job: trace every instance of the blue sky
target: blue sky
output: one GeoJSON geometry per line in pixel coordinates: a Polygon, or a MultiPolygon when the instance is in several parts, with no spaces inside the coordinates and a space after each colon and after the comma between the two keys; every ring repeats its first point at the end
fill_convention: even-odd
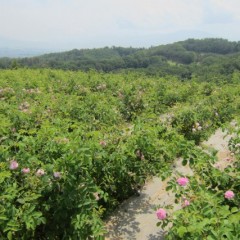
{"type": "Polygon", "coordinates": [[[0,0],[0,47],[20,47],[65,49],[80,48],[90,48],[108,46],[121,46],[146,47],[192,38],[219,37],[225,38],[236,41],[240,41],[240,0],[86,0],[0,0]]]}

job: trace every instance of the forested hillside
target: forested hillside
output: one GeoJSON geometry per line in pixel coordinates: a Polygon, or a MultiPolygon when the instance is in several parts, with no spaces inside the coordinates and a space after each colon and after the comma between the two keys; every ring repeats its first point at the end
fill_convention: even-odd
{"type": "Polygon", "coordinates": [[[49,68],[69,70],[85,70],[94,69],[105,72],[125,70],[136,70],[150,74],[157,74],[161,76],[170,75],[174,75],[184,79],[189,79],[194,76],[200,77],[205,80],[219,77],[222,75],[229,76],[235,71],[240,69],[240,42],[232,42],[222,39],[206,39],[200,40],[188,39],[188,40],[175,43],[148,48],[134,48],[112,47],[108,47],[97,49],[74,49],[67,52],[46,54],[38,57],[15,59],[4,58],[0,59],[0,69],[23,67],[36,68],[49,68]]]}

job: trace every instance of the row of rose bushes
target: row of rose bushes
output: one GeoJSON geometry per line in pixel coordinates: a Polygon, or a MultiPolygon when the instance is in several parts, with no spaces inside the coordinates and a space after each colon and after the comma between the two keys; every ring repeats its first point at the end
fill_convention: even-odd
{"type": "MultiPolygon", "coordinates": [[[[239,224],[240,220],[240,177],[240,166],[239,162],[240,158],[239,149],[240,145],[239,124],[234,127],[233,136],[228,144],[235,161],[223,170],[218,169],[213,164],[216,158],[198,150],[196,156],[197,160],[193,166],[195,173],[194,177],[189,178],[185,177],[175,178],[170,181],[167,190],[175,191],[176,203],[181,204],[182,209],[175,212],[172,210],[172,206],[163,206],[157,210],[156,214],[159,220],[158,225],[167,230],[166,239],[208,239],[212,240],[225,239],[235,240],[240,238],[240,228],[239,224]],[[169,223],[173,226],[169,228],[169,223]]],[[[229,157],[224,160],[229,162],[229,157]]]]}
{"type": "Polygon", "coordinates": [[[170,174],[169,167],[175,158],[181,156],[194,160],[192,150],[194,143],[186,140],[191,139],[196,141],[203,139],[212,131],[236,112],[238,104],[237,91],[238,85],[222,87],[212,84],[217,93],[205,93],[206,83],[200,84],[192,81],[182,83],[174,79],[170,82],[157,78],[147,78],[138,74],[108,74],[38,70],[19,69],[15,71],[0,71],[0,90],[0,142],[1,171],[0,176],[0,239],[85,239],[90,236],[101,238],[104,234],[104,226],[102,219],[111,212],[122,201],[138,191],[144,183],[147,176],[159,173],[165,176],[170,174]],[[173,115],[164,122],[161,114],[172,111],[173,115]],[[224,111],[227,106],[231,111],[224,111]],[[192,131],[195,126],[198,131],[192,131]]]}

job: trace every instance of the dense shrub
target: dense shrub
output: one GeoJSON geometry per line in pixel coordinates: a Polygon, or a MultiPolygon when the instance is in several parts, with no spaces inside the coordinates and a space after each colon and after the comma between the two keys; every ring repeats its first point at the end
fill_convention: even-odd
{"type": "Polygon", "coordinates": [[[104,74],[91,71],[87,73],[66,71],[54,71],[46,69],[36,70],[19,69],[0,71],[0,168],[0,239],[85,239],[90,238],[101,239],[104,235],[104,226],[102,219],[110,213],[125,199],[141,189],[148,175],[159,174],[166,177],[169,167],[177,156],[189,157],[194,144],[206,138],[213,130],[238,113],[239,95],[239,83],[218,86],[215,82],[211,84],[211,90],[206,94],[206,87],[194,81],[184,82],[153,77],[151,78],[137,73],[119,74],[104,74]]]}

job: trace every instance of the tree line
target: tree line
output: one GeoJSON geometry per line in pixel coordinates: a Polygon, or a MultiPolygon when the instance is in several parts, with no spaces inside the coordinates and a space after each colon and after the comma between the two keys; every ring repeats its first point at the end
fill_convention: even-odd
{"type": "Polygon", "coordinates": [[[230,75],[240,70],[240,41],[236,42],[232,42],[224,39],[216,38],[209,38],[205,39],[190,39],[170,44],[151,47],[149,48],[139,48],[109,47],[94,49],[74,49],[70,51],[46,54],[36,57],[12,59],[10,58],[0,58],[0,69],[13,69],[21,67],[34,68],[45,68],[69,70],[80,70],[87,71],[91,69],[104,72],[137,70],[149,74],[157,74],[162,76],[171,75],[175,75],[182,79],[188,79],[197,76],[204,78],[206,74],[211,73],[211,76],[216,77],[221,73],[221,75],[230,75]]]}

